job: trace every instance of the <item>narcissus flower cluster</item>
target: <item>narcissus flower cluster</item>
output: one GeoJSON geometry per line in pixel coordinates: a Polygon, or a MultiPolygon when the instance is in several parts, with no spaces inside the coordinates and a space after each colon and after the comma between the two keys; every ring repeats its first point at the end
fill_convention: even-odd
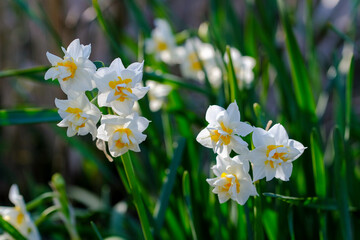
{"type": "MultiPolygon", "coordinates": [[[[183,45],[179,46],[176,43],[174,35],[168,22],[162,19],[155,19],[154,23],[155,27],[152,32],[150,38],[145,40],[145,49],[147,54],[154,54],[155,58],[171,65],[176,64],[180,64],[181,75],[186,78],[197,80],[204,84],[206,77],[214,88],[219,88],[223,81],[223,76],[226,71],[224,63],[229,64],[229,57],[225,54],[223,58],[219,52],[209,43],[205,43],[196,37],[188,38],[183,45]]],[[[255,66],[256,62],[254,58],[247,56],[242,56],[238,49],[231,47],[230,52],[233,66],[239,87],[239,88],[250,87],[254,77],[253,69],[255,66]]]]}
{"type": "MultiPolygon", "coordinates": [[[[92,136],[93,140],[106,141],[101,144],[102,147],[107,141],[109,152],[113,157],[117,157],[125,153],[129,150],[140,152],[139,144],[145,140],[147,136],[142,133],[148,127],[149,121],[145,118],[140,116],[133,111],[134,103],[143,97],[149,91],[149,87],[144,87],[141,82],[143,73],[143,63],[137,62],[125,67],[120,58],[116,58],[108,67],[102,67],[97,70],[94,63],[88,59],[92,50],[90,45],[85,46],[80,43],[79,39],[75,39],[66,49],[62,48],[65,55],[62,59],[50,53],[46,54],[52,66],[45,74],[45,79],[58,80],[63,91],[67,95],[68,99],[64,100],[55,99],[55,104],[59,110],[58,111],[63,120],[57,125],[61,127],[67,127],[67,136],[71,137],[75,135],[87,135],[89,132],[92,136]],[[107,113],[115,113],[103,115],[99,107],[107,107],[107,113]],[[98,95],[89,100],[86,93],[98,95]],[[97,126],[100,119],[101,117],[101,125],[97,126]],[[97,105],[93,104],[97,98],[97,105]]],[[[103,146],[101,150],[106,150],[103,146]]]]}
{"type": "Polygon", "coordinates": [[[212,169],[216,177],[206,180],[214,188],[213,193],[218,194],[220,203],[226,202],[230,198],[243,206],[249,197],[258,195],[255,187],[253,183],[258,180],[265,178],[269,181],[276,178],[287,182],[292,172],[292,162],[298,158],[303,152],[305,148],[300,142],[290,139],[289,138],[285,129],[281,124],[276,124],[267,131],[261,128],[253,127],[246,123],[240,121],[240,113],[236,102],[233,102],[225,109],[219,106],[213,105],[208,108],[205,116],[208,126],[199,133],[196,140],[205,147],[213,149],[214,153],[218,154],[216,158],[216,165],[212,169]],[[250,151],[246,142],[242,138],[251,133],[254,149],[250,151]],[[251,163],[253,180],[249,174],[249,163],[251,163]],[[230,155],[233,150],[237,155],[231,159],[230,155]]]}

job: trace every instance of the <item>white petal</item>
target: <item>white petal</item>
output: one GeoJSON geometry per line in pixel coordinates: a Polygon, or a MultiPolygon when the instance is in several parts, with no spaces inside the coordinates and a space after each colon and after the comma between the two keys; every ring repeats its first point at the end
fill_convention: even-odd
{"type": "Polygon", "coordinates": [[[46,52],[46,55],[49,61],[52,65],[52,66],[56,66],[59,61],[60,63],[63,59],[55,55],[48,52],[46,52]]]}
{"type": "Polygon", "coordinates": [[[207,122],[212,123],[216,121],[217,115],[221,112],[225,110],[221,107],[216,105],[211,105],[207,110],[205,118],[207,122]]]}
{"type": "Polygon", "coordinates": [[[208,148],[212,148],[212,141],[210,135],[210,131],[206,128],[204,129],[197,135],[196,140],[198,142],[204,146],[208,148]]]}
{"type": "Polygon", "coordinates": [[[236,122],[240,121],[240,114],[238,106],[235,100],[234,102],[229,105],[226,111],[227,111],[228,115],[230,119],[230,122],[236,122]]]}
{"type": "Polygon", "coordinates": [[[289,139],[288,136],[288,135],[285,129],[280,123],[276,124],[272,127],[270,128],[268,132],[272,134],[274,137],[277,145],[283,145],[287,143],[289,139]]]}

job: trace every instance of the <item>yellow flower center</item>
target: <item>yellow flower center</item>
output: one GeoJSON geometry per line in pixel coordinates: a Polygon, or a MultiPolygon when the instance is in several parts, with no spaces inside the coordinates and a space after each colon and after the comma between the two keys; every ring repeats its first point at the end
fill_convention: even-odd
{"type": "Polygon", "coordinates": [[[188,55],[188,59],[190,63],[191,69],[196,70],[194,71],[198,71],[202,70],[202,67],[197,55],[195,54],[197,53],[192,53],[188,55]]]}
{"type": "Polygon", "coordinates": [[[16,221],[17,225],[21,225],[23,222],[25,217],[20,208],[21,207],[16,206],[15,209],[18,213],[17,218],[16,216],[16,221]]]}
{"type": "MultiPolygon", "coordinates": [[[[221,174],[221,178],[224,178],[225,179],[227,183],[221,188],[221,190],[226,192],[230,190],[229,189],[232,185],[232,178],[226,176],[230,174],[228,174],[224,172],[224,173],[221,174]]],[[[238,194],[240,191],[240,184],[238,180],[235,175],[231,174],[235,177],[236,190],[238,194]]]]}
{"type": "Polygon", "coordinates": [[[122,137],[118,138],[120,139],[116,140],[116,147],[121,148],[127,147],[133,144],[132,142],[129,138],[129,136],[132,136],[133,134],[131,130],[127,128],[121,128],[119,129],[118,129],[114,132],[119,132],[121,137],[124,133],[125,134],[127,135],[127,138],[129,142],[126,143],[122,142],[122,137]]]}
{"type": "Polygon", "coordinates": [[[77,65],[72,61],[63,61],[65,62],[61,62],[57,63],[57,66],[62,66],[67,68],[67,69],[71,74],[71,75],[63,79],[63,81],[66,81],[70,79],[71,78],[73,78],[77,69],[77,65]]]}
{"type": "Polygon", "coordinates": [[[230,135],[232,134],[233,130],[229,128],[227,128],[221,121],[220,125],[223,131],[227,133],[227,135],[221,135],[218,131],[218,130],[211,131],[210,136],[212,141],[217,142],[221,139],[222,140],[222,144],[228,145],[230,143],[231,137],[230,135]]]}
{"type": "Polygon", "coordinates": [[[167,49],[168,49],[168,47],[166,43],[166,42],[156,39],[158,40],[155,40],[157,47],[157,48],[159,51],[163,51],[167,49]]]}
{"type": "MultiPolygon", "coordinates": [[[[80,113],[84,112],[79,108],[75,108],[69,107],[66,109],[66,113],[67,112],[71,114],[75,114],[76,116],[76,120],[79,120],[81,118],[85,120],[87,119],[85,117],[81,117],[80,113]]],[[[85,126],[85,123],[80,124],[82,125],[76,127],[76,130],[80,130],[78,129],[81,128],[85,126]]]]}
{"type": "MultiPolygon", "coordinates": [[[[275,152],[271,157],[273,159],[278,160],[280,159],[284,161],[285,163],[288,159],[284,156],[288,153],[284,152],[280,153],[275,152]]],[[[267,149],[266,155],[268,158],[271,151],[280,147],[285,147],[282,145],[269,145],[268,144],[267,149]]],[[[272,168],[276,167],[274,165],[274,161],[270,160],[266,160],[265,163],[265,165],[270,164],[270,167],[272,168]]],[[[281,163],[277,163],[280,165],[281,165],[281,163]]]]}
{"type": "Polygon", "coordinates": [[[123,101],[124,101],[129,98],[128,97],[126,93],[124,93],[124,89],[125,90],[131,93],[132,93],[132,89],[129,87],[128,86],[132,81],[132,79],[126,79],[122,80],[121,77],[118,77],[118,80],[111,81],[109,82],[109,86],[113,89],[115,89],[115,96],[119,96],[120,97],[116,100],[123,101]],[[121,86],[118,85],[123,84],[127,85],[125,87],[121,86]]]}

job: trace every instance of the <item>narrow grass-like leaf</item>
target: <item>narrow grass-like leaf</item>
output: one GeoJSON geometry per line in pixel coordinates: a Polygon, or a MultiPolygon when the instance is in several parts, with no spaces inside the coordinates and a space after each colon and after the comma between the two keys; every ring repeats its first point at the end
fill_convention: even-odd
{"type": "Polygon", "coordinates": [[[230,101],[232,102],[237,101],[238,104],[240,104],[239,94],[240,94],[237,82],[237,80],[235,72],[232,61],[232,59],[229,46],[227,46],[226,49],[226,53],[228,57],[229,61],[227,65],[227,72],[230,88],[230,97],[231,97],[230,101]]]}
{"type": "Polygon", "coordinates": [[[196,240],[197,238],[196,232],[193,219],[193,211],[190,194],[191,194],[189,178],[189,173],[186,171],[184,171],[182,181],[183,188],[183,192],[186,208],[188,216],[189,223],[191,228],[192,236],[193,239],[196,240]]]}
{"type": "Polygon", "coordinates": [[[38,206],[42,205],[44,202],[51,201],[54,196],[53,192],[46,192],[48,193],[44,193],[37,197],[33,200],[27,203],[26,206],[27,211],[31,211],[32,210],[38,206]]]}
{"type": "Polygon", "coordinates": [[[334,142],[335,157],[334,162],[334,170],[335,182],[334,187],[336,198],[337,204],[340,214],[340,219],[341,219],[340,223],[343,239],[353,239],[352,224],[350,213],[349,214],[348,193],[346,179],[346,164],[344,148],[344,144],[342,135],[340,132],[339,128],[335,128],[333,136],[334,142]]]}
{"type": "Polygon", "coordinates": [[[169,169],[169,173],[167,174],[166,179],[164,183],[162,188],[160,197],[157,202],[156,205],[154,212],[154,216],[156,224],[157,229],[160,230],[162,227],[165,216],[165,212],[167,208],[169,200],[174,184],[177,171],[181,161],[185,145],[185,139],[181,139],[178,144],[178,146],[175,152],[169,169]]]}
{"type": "Polygon", "coordinates": [[[4,220],[2,216],[0,214],[0,228],[5,232],[6,232],[11,235],[14,239],[19,240],[26,240],[26,238],[11,224],[8,221],[4,220]]]}
{"type": "Polygon", "coordinates": [[[325,198],[326,196],[326,178],[324,166],[323,151],[321,145],[320,137],[316,129],[314,128],[311,133],[310,139],[311,145],[311,150],[313,167],[314,175],[315,187],[316,195],[321,198],[325,198]]]}
{"type": "Polygon", "coordinates": [[[57,112],[57,109],[46,109],[30,108],[26,108],[28,109],[16,110],[0,110],[0,126],[23,124],[48,123],[46,122],[57,122],[61,120],[61,118],[57,112]]]}
{"type": "Polygon", "coordinates": [[[146,37],[150,36],[151,30],[147,20],[145,19],[145,15],[141,10],[134,0],[126,0],[124,1],[129,11],[133,16],[134,19],[143,32],[144,32],[145,36],[146,37]]]}
{"type": "Polygon", "coordinates": [[[6,70],[0,71],[0,78],[11,77],[20,76],[24,76],[31,75],[37,73],[43,73],[49,69],[49,66],[39,66],[35,67],[26,69],[16,69],[6,70]]]}
{"type": "Polygon", "coordinates": [[[348,141],[350,137],[350,133],[351,127],[350,128],[351,122],[352,100],[353,83],[354,77],[355,65],[354,54],[351,59],[350,68],[347,75],[345,93],[345,137],[345,141],[348,141]]]}
{"type": "Polygon", "coordinates": [[[268,209],[266,209],[262,214],[262,219],[265,231],[269,240],[277,240],[278,238],[278,227],[277,223],[278,223],[277,217],[277,213],[275,211],[268,209]]]}
{"type": "MultiPolygon", "coordinates": [[[[262,209],[262,198],[259,196],[255,196],[254,199],[254,235],[255,239],[260,240],[264,239],[264,234],[262,214],[263,214],[262,209]]],[[[260,186],[260,182],[256,182],[255,185],[257,189],[257,192],[261,192],[260,186]]]]}
{"type": "Polygon", "coordinates": [[[97,19],[101,28],[106,35],[109,40],[112,47],[117,53],[118,55],[122,55],[122,51],[120,47],[119,46],[118,41],[117,41],[112,33],[113,32],[110,27],[106,22],[103,16],[98,0],[92,0],[93,7],[96,13],[97,17],[97,19]]]}
{"type": "Polygon", "coordinates": [[[212,96],[212,93],[207,90],[188,83],[184,82],[184,80],[176,76],[169,74],[160,74],[153,72],[144,72],[143,75],[144,80],[152,80],[161,83],[168,84],[173,86],[185,88],[194,91],[204,94],[208,96],[212,96]]]}
{"type": "Polygon", "coordinates": [[[35,225],[37,226],[41,225],[44,221],[51,217],[53,214],[57,213],[60,209],[60,207],[58,206],[51,206],[47,208],[46,208],[35,221],[35,225]]]}
{"type": "Polygon", "coordinates": [[[94,231],[98,240],[103,240],[103,239],[97,227],[93,221],[90,222],[92,228],[94,231]]]}
{"type": "Polygon", "coordinates": [[[308,75],[306,67],[298,45],[292,29],[287,11],[285,7],[284,0],[277,0],[278,5],[285,36],[285,40],[287,51],[289,55],[292,79],[293,81],[295,96],[298,104],[301,109],[311,117],[310,121],[316,122],[315,105],[314,98],[312,94],[308,75]]]}
{"type": "Polygon", "coordinates": [[[146,240],[150,240],[153,239],[151,232],[151,230],[147,213],[142,199],[140,193],[139,188],[135,174],[134,170],[129,153],[129,152],[126,153],[122,155],[121,156],[121,157],[127,177],[128,181],[134,201],[135,206],[137,210],[139,217],[143,233],[144,236],[146,240]]]}

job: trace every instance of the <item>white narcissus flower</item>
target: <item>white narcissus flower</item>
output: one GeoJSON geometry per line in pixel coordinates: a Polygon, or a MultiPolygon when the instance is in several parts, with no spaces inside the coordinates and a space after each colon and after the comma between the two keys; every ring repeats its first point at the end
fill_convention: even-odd
{"type": "Polygon", "coordinates": [[[83,92],[79,94],[77,95],[69,95],[69,100],[63,100],[55,99],[55,104],[57,108],[59,108],[58,112],[63,120],[57,125],[60,127],[68,127],[67,132],[67,136],[70,137],[74,136],[75,134],[82,135],[91,134],[94,141],[97,134],[97,127],[96,125],[99,120],[101,116],[101,112],[94,104],[90,103],[88,99],[83,92]]]}
{"type": "MultiPolygon", "coordinates": [[[[9,193],[9,198],[11,202],[16,206],[14,207],[0,207],[0,214],[4,220],[5,220],[15,227],[23,236],[30,240],[36,240],[41,239],[37,229],[34,223],[31,219],[29,213],[27,212],[25,203],[22,196],[19,192],[18,186],[14,184],[11,187],[9,193]]],[[[7,240],[14,239],[7,233],[3,233],[5,234],[0,235],[0,240],[7,240]]]]}
{"type": "Polygon", "coordinates": [[[186,42],[184,47],[180,48],[179,53],[181,57],[180,68],[183,76],[189,78],[195,79],[201,81],[199,82],[204,82],[205,78],[205,74],[203,70],[204,69],[211,84],[217,89],[221,84],[222,76],[221,68],[217,65],[221,63],[221,56],[219,56],[211,44],[201,42],[198,38],[189,38],[186,42]]]}
{"type": "Polygon", "coordinates": [[[255,128],[252,136],[254,148],[249,154],[249,159],[253,167],[253,177],[255,181],[266,177],[266,181],[269,181],[275,177],[284,181],[288,181],[291,175],[293,166],[292,162],[300,156],[306,148],[299,142],[288,138],[287,132],[281,124],[276,124],[267,131],[260,128],[255,128]]]}
{"type": "Polygon", "coordinates": [[[156,58],[169,64],[173,64],[177,62],[176,50],[176,46],[175,39],[170,26],[166,20],[160,19],[155,19],[154,24],[155,22],[155,29],[152,31],[150,39],[146,39],[145,44],[145,49],[148,54],[155,54],[156,58]]]}
{"type": "Polygon", "coordinates": [[[228,156],[232,150],[239,154],[243,154],[248,152],[247,143],[238,136],[239,135],[243,137],[247,135],[253,131],[253,127],[246,123],[240,121],[240,113],[236,101],[230,104],[226,110],[220,106],[214,105],[209,107],[206,113],[206,121],[210,124],[199,133],[196,139],[199,143],[206,147],[211,148],[218,154],[224,156],[228,156]]]}
{"type": "Polygon", "coordinates": [[[129,150],[136,152],[140,152],[139,144],[145,140],[147,136],[142,133],[148,126],[149,122],[145,117],[139,117],[137,113],[132,114],[127,116],[105,115],[102,116],[101,123],[100,127],[98,129],[98,133],[97,137],[102,140],[107,141],[110,154],[114,157],[117,157],[125,153],[129,150]]]}
{"type": "Polygon", "coordinates": [[[149,80],[147,81],[146,82],[146,86],[148,86],[150,88],[148,96],[149,97],[150,105],[150,110],[154,112],[160,110],[165,101],[166,98],[172,89],[172,87],[168,85],[158,83],[154,81],[149,80]]]}
{"type": "Polygon", "coordinates": [[[99,90],[98,101],[99,106],[105,106],[112,107],[115,112],[120,115],[127,115],[131,113],[133,108],[134,102],[144,97],[145,94],[149,91],[149,87],[143,87],[141,82],[142,78],[143,68],[143,63],[134,63],[125,68],[120,58],[116,58],[108,67],[99,68],[95,75],[95,79],[96,85],[99,90]]]}
{"type": "Polygon", "coordinates": [[[63,91],[68,95],[74,92],[84,92],[88,90],[92,90],[94,86],[93,76],[96,70],[96,67],[93,62],[88,59],[91,52],[91,44],[85,46],[80,43],[79,39],[74,39],[70,44],[67,49],[62,48],[65,55],[63,59],[48,52],[46,54],[48,59],[53,66],[45,73],[45,80],[51,79],[53,80],[58,79],[58,80],[63,91]]]}
{"type": "MultiPolygon", "coordinates": [[[[230,52],[233,65],[239,88],[245,87],[249,87],[252,82],[254,78],[253,68],[255,67],[256,62],[254,58],[247,56],[242,56],[240,52],[235,48],[230,48],[230,52]]],[[[225,52],[224,59],[227,64],[229,63],[229,59],[227,54],[225,52]]]]}
{"type": "Polygon", "coordinates": [[[249,163],[241,159],[239,155],[233,158],[227,157],[223,157],[219,155],[216,157],[217,163],[212,169],[216,177],[205,180],[214,188],[212,192],[218,195],[219,202],[223,203],[230,199],[231,199],[242,205],[244,205],[250,196],[257,196],[258,194],[249,174],[248,175],[249,167],[249,163]]]}

